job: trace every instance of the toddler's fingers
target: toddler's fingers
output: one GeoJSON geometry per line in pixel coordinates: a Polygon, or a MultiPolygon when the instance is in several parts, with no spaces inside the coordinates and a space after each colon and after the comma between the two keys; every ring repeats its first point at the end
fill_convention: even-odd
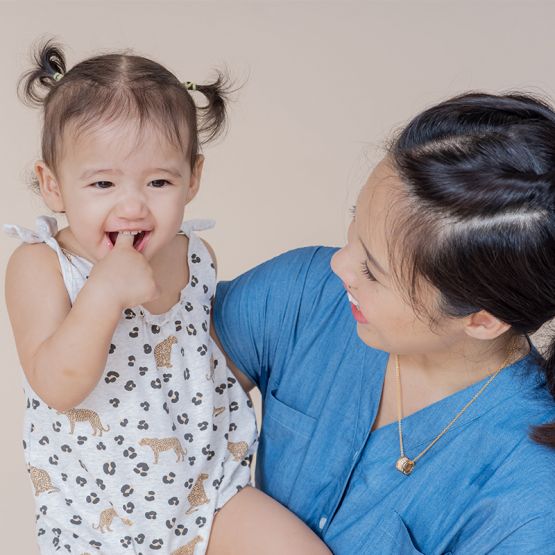
{"type": "Polygon", "coordinates": [[[119,232],[116,239],[114,246],[115,248],[124,247],[133,247],[134,237],[130,232],[119,232]]]}

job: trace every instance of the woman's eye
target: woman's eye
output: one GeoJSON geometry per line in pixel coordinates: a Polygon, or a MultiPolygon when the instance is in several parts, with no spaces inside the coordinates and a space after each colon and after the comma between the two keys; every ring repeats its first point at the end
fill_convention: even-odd
{"type": "Polygon", "coordinates": [[[377,280],[369,269],[366,261],[363,261],[361,265],[362,269],[362,273],[370,280],[373,281],[377,281],[377,280]]]}
{"type": "Polygon", "coordinates": [[[92,186],[99,189],[106,189],[112,186],[113,185],[112,182],[106,181],[99,181],[94,183],[93,182],[92,186]]]}
{"type": "Polygon", "coordinates": [[[162,179],[157,179],[159,180],[154,180],[149,183],[154,187],[152,188],[163,188],[165,185],[169,185],[170,183],[169,181],[162,179]]]}

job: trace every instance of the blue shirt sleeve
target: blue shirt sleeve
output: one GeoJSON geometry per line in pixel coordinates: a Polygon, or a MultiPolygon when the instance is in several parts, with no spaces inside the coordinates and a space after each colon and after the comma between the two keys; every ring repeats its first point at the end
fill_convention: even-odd
{"type": "Polygon", "coordinates": [[[271,370],[276,367],[275,358],[285,353],[294,333],[303,305],[310,302],[309,297],[319,291],[323,276],[329,276],[329,262],[334,249],[323,247],[307,247],[287,252],[263,263],[233,280],[218,283],[213,312],[213,325],[225,351],[236,366],[265,393],[271,370]]]}

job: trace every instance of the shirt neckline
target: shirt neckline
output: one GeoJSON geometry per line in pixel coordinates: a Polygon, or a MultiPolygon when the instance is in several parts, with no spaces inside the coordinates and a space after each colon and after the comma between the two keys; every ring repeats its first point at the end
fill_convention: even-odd
{"type": "MultiPolygon", "coordinates": [[[[481,395],[450,428],[447,434],[481,417],[498,404],[516,395],[525,395],[527,391],[532,389],[540,384],[541,378],[534,360],[539,354],[528,338],[531,347],[530,352],[520,359],[505,367],[481,395]]],[[[402,419],[404,441],[411,449],[416,449],[422,445],[433,440],[462,408],[485,383],[490,376],[433,403],[407,416],[402,419]]],[[[396,420],[369,433],[371,438],[376,438],[381,435],[390,433],[393,429],[397,435],[398,422],[396,420]]]]}

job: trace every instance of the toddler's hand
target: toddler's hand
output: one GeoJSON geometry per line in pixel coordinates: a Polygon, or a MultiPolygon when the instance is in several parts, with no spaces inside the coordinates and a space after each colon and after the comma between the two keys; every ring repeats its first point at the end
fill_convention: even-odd
{"type": "Polygon", "coordinates": [[[114,299],[121,309],[139,305],[156,299],[160,293],[154,278],[152,267],[144,255],[138,252],[133,246],[134,236],[130,234],[118,233],[113,249],[103,258],[95,264],[88,281],[94,281],[96,285],[104,289],[104,294],[114,299]]]}

